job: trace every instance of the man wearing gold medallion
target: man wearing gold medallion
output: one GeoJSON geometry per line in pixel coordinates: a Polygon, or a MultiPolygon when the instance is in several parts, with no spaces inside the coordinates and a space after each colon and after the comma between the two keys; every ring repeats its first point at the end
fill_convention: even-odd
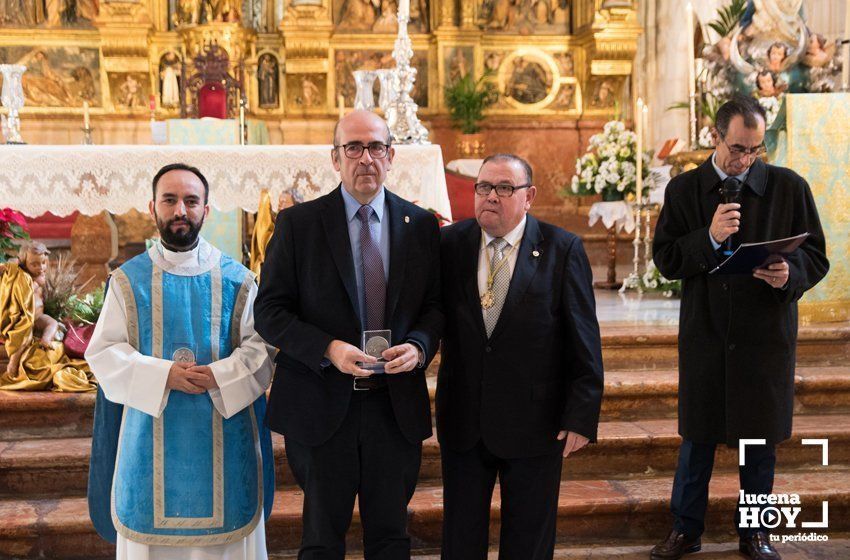
{"type": "Polygon", "coordinates": [[[553,557],[562,459],[596,439],[603,384],[601,345],[589,263],[579,237],[527,215],[536,194],[530,165],[513,154],[496,154],[484,160],[475,185],[475,218],[443,228],[441,246],[441,276],[446,320],[437,390],[437,428],[441,449],[444,489],[443,560],[483,560],[487,557],[490,504],[495,481],[499,477],[501,497],[500,560],[545,560],[553,557]]]}

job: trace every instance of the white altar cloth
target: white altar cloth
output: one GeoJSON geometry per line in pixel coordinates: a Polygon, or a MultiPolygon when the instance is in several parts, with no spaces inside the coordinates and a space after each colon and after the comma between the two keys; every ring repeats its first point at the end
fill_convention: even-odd
{"type": "MultiPolygon", "coordinates": [[[[296,199],[307,201],[328,193],[338,185],[340,179],[332,166],[329,145],[169,146],[149,145],[1,145],[0,150],[0,207],[10,207],[30,216],[38,216],[48,211],[61,217],[76,211],[93,216],[105,210],[119,215],[133,209],[146,212],[151,195],[151,181],[157,170],[168,163],[181,162],[198,167],[210,182],[210,203],[214,208],[225,211],[238,208],[256,213],[261,189],[268,189],[274,202],[282,191],[293,191],[296,199]]],[[[385,185],[394,193],[424,208],[430,208],[450,219],[451,213],[445,178],[441,148],[437,145],[399,145],[385,185]]]]}

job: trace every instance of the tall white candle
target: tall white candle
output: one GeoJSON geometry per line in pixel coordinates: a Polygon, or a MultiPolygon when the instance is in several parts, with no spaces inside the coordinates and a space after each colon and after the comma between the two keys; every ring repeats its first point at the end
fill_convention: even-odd
{"type": "Polygon", "coordinates": [[[398,12],[398,16],[400,19],[409,20],[409,16],[410,10],[409,8],[410,0],[400,0],[399,5],[398,12]]]}
{"type": "Polygon", "coordinates": [[[695,86],[696,82],[695,75],[695,50],[694,37],[695,33],[694,14],[692,5],[689,1],[686,7],[687,32],[688,38],[687,46],[688,59],[688,90],[689,96],[695,95],[695,86]]]}
{"type": "Polygon", "coordinates": [[[338,113],[340,121],[344,116],[345,114],[345,99],[343,95],[338,95],[337,103],[338,107],[338,113]]]}
{"type": "Polygon", "coordinates": [[[636,144],[636,200],[639,205],[641,195],[643,182],[642,178],[643,164],[642,160],[643,144],[644,109],[645,107],[642,98],[638,98],[637,103],[637,108],[635,112],[636,144]]]}
{"type": "Polygon", "coordinates": [[[88,129],[90,128],[90,124],[89,105],[87,101],[84,101],[83,103],[84,129],[88,129]]]}

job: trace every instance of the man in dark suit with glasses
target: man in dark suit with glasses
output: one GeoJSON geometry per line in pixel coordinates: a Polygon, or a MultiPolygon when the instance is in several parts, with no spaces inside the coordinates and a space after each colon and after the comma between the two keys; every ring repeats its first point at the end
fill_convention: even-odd
{"type": "Polygon", "coordinates": [[[579,237],[527,215],[536,194],[530,166],[521,157],[501,153],[484,159],[475,186],[475,218],[443,228],[441,248],[442,280],[446,320],[437,390],[437,426],[441,449],[444,489],[443,560],[486,560],[491,502],[496,477],[501,484],[500,560],[547,560],[553,557],[562,460],[596,438],[603,386],[601,347],[589,262],[579,237]]]}
{"type": "MultiPolygon", "coordinates": [[[[744,447],[744,464],[739,467],[741,488],[746,495],[770,495],[773,487],[776,458],[775,445],[791,437],[794,396],[794,375],[797,328],[797,300],[825,276],[829,266],[825,251],[825,241],[811,191],[805,180],[789,169],[764,163],[765,111],[755,98],[738,96],[719,107],[713,132],[716,150],[700,167],[675,177],[666,188],[664,204],[656,228],[653,249],[655,265],[666,278],[684,280],[679,327],[679,434],[683,437],[671,495],[672,528],[665,539],[650,550],[652,560],[673,560],[700,550],[716,446],[744,447]],[[809,232],[801,247],[778,262],[753,270],[752,274],[709,274],[739,244],[780,239],[809,232]],[[761,444],[743,445],[741,440],[760,440],[761,444]]],[[[736,506],[735,515],[740,551],[754,560],[780,560],[770,540],[767,526],[742,520],[736,506]]]]}
{"type": "Polygon", "coordinates": [[[341,185],[328,195],[284,210],[278,217],[263,269],[255,310],[256,331],[279,350],[267,416],[269,427],[285,436],[287,460],[304,495],[302,546],[297,557],[302,560],[344,560],[345,538],[357,496],[364,536],[364,553],[367,560],[409,560],[410,539],[407,533],[407,505],[413,494],[419,472],[422,441],[432,434],[429,397],[424,372],[437,350],[443,322],[439,290],[439,230],[436,217],[388,191],[383,184],[394,155],[386,122],[372,112],[356,111],[341,119],[335,129],[331,163],[341,176],[341,185]],[[363,331],[391,331],[373,340],[385,364],[373,373],[378,357],[361,349],[363,331]]]}

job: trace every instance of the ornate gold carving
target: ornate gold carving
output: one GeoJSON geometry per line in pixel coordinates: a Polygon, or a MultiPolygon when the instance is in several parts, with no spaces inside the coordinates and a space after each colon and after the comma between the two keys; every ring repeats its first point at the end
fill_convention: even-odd
{"type": "Polygon", "coordinates": [[[808,302],[804,301],[799,304],[798,311],[799,321],[801,325],[806,325],[814,323],[850,321],[850,298],[845,300],[820,302],[808,302]]]}

